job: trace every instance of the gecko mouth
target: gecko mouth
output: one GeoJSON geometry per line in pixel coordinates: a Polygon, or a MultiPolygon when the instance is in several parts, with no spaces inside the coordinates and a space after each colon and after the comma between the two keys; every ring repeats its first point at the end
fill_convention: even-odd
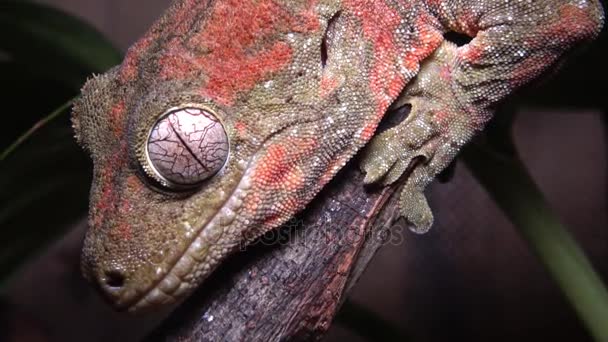
{"type": "Polygon", "coordinates": [[[244,198],[252,186],[251,175],[251,169],[247,163],[238,166],[245,171],[239,183],[223,205],[216,213],[197,233],[185,250],[172,265],[165,269],[158,269],[157,275],[165,275],[160,277],[142,294],[123,304],[125,309],[130,312],[144,311],[149,308],[173,304],[193,292],[204,277],[211,273],[222,257],[228,254],[236,247],[238,243],[225,242],[218,244],[227,229],[236,220],[236,214],[242,207],[244,198]]]}

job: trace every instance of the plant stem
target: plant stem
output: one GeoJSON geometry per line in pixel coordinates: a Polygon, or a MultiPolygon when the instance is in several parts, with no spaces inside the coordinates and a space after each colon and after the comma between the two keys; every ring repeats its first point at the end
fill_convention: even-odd
{"type": "Polygon", "coordinates": [[[0,161],[3,161],[36,132],[37,131],[55,119],[64,112],[72,105],[76,98],[73,98],[59,107],[54,111],[50,114],[37,122],[29,129],[24,133],[14,142],[0,154],[0,161]]]}
{"type": "Polygon", "coordinates": [[[534,182],[523,164],[516,155],[506,157],[488,149],[472,146],[464,152],[464,159],[477,180],[482,184],[503,211],[511,220],[521,235],[533,249],[563,292],[589,332],[596,341],[608,341],[608,293],[601,279],[582,250],[549,207],[540,190],[534,182]]]}

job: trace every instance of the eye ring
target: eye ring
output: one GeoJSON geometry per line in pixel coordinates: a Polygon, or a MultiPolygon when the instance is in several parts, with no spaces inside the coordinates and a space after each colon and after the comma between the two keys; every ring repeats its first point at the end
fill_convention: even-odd
{"type": "Polygon", "coordinates": [[[159,116],[148,132],[144,145],[144,152],[140,162],[146,175],[162,186],[170,190],[189,190],[199,187],[206,181],[216,175],[224,168],[228,161],[230,153],[230,144],[226,129],[219,117],[214,111],[204,106],[193,104],[185,104],[169,109],[159,116]]]}

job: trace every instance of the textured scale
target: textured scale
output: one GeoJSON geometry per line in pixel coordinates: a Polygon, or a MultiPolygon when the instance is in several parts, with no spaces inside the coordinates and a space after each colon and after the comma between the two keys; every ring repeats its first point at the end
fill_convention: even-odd
{"type": "Polygon", "coordinates": [[[145,36],[129,50],[122,64],[86,83],[72,116],[78,142],[92,155],[95,177],[91,188],[89,225],[82,256],[83,272],[117,308],[133,311],[176,302],[193,291],[236,248],[287,221],[307,204],[358,151],[363,149],[362,169],[366,172],[366,182],[389,184],[401,179],[406,183],[401,197],[402,213],[419,233],[432,226],[432,214],[423,194],[424,187],[453,160],[459,149],[487,124],[497,103],[547,69],[574,47],[595,37],[603,25],[603,11],[598,0],[177,0],[145,36]],[[404,121],[374,137],[376,128],[390,106],[411,105],[411,113],[404,121]],[[469,43],[459,47],[444,40],[444,34],[454,31],[472,37],[469,43]],[[400,177],[407,169],[413,169],[407,178],[400,177]]]}

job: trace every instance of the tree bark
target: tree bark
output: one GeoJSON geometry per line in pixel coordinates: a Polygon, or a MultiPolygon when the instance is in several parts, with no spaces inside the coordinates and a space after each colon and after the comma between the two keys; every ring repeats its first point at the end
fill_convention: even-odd
{"type": "Polygon", "coordinates": [[[328,329],[341,304],[380,246],[399,235],[391,235],[390,228],[396,216],[398,199],[393,188],[371,189],[363,185],[363,177],[355,162],[351,162],[322,192],[303,213],[280,229],[269,234],[221,266],[202,286],[199,290],[180,307],[149,337],[148,341],[286,341],[319,340],[328,329]]]}

